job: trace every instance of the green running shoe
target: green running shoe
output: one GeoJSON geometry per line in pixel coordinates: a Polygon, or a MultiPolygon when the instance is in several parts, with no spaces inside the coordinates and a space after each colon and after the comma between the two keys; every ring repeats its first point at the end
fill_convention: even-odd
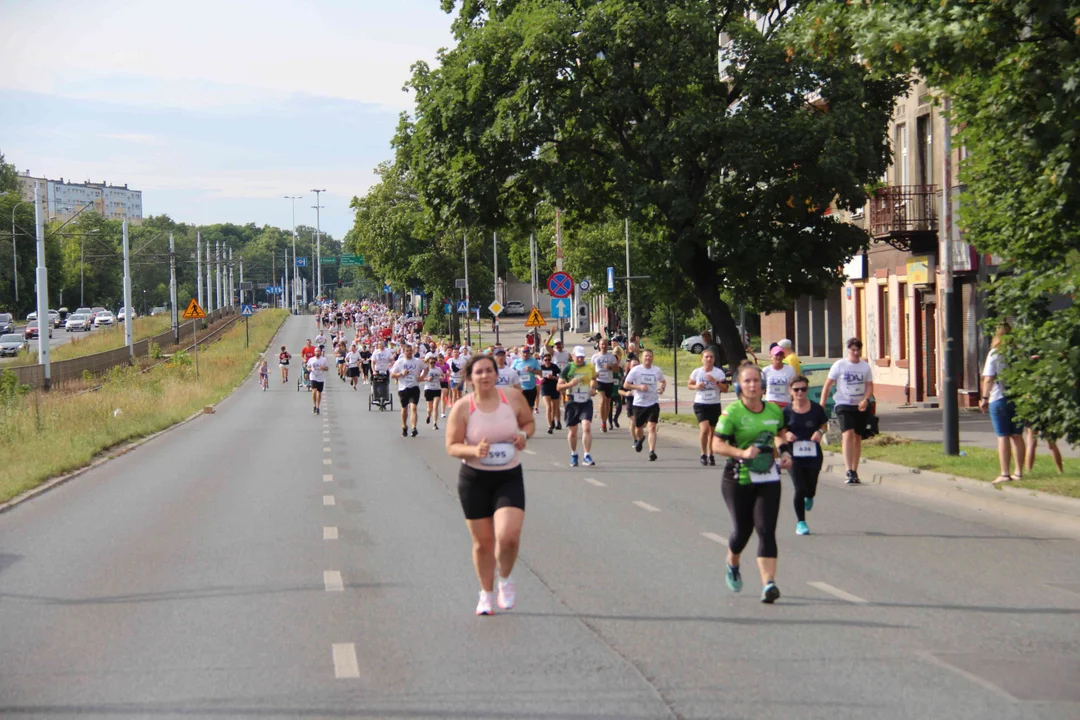
{"type": "Polygon", "coordinates": [[[740,568],[737,566],[734,567],[729,565],[727,566],[726,581],[727,585],[731,591],[736,593],[740,592],[743,586],[743,582],[741,575],[740,568]]]}

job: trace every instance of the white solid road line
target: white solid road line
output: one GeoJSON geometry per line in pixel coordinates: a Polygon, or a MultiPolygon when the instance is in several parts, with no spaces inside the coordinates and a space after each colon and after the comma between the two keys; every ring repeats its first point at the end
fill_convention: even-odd
{"type": "Polygon", "coordinates": [[[807,584],[845,601],[857,604],[869,604],[868,600],[859,597],[821,581],[811,581],[807,584]]]}
{"type": "Polygon", "coordinates": [[[633,504],[644,510],[651,512],[660,512],[660,509],[642,501],[633,501],[633,504]]]}
{"type": "Polygon", "coordinates": [[[530,455],[536,455],[536,452],[528,449],[524,449],[523,452],[530,455]]]}
{"type": "Polygon", "coordinates": [[[328,483],[333,482],[333,475],[331,474],[323,474],[323,481],[324,483],[328,483]]]}
{"type": "Polygon", "coordinates": [[[586,482],[598,487],[606,487],[606,484],[594,478],[585,478],[586,482]]]}
{"type": "Polygon", "coordinates": [[[335,506],[336,504],[335,497],[332,495],[323,495],[323,502],[324,506],[335,506]]]}
{"type": "Polygon", "coordinates": [[[344,592],[344,587],[343,580],[340,572],[328,570],[323,572],[324,578],[324,584],[327,592],[344,592]]]}
{"type": "Polygon", "coordinates": [[[709,532],[703,532],[702,536],[717,543],[726,545],[727,539],[717,534],[709,532]]]}
{"type": "Polygon", "coordinates": [[[336,643],[332,645],[332,654],[335,674],[335,678],[340,679],[359,678],[359,672],[358,662],[354,643],[336,643]]]}
{"type": "Polygon", "coordinates": [[[324,465],[330,465],[332,464],[332,460],[329,458],[325,458],[323,461],[324,465]]]}
{"type": "Polygon", "coordinates": [[[325,446],[323,449],[324,452],[327,453],[331,452],[331,450],[330,446],[325,446]]]}
{"type": "Polygon", "coordinates": [[[323,536],[324,540],[338,540],[338,529],[339,528],[335,527],[328,526],[323,528],[323,536]]]}

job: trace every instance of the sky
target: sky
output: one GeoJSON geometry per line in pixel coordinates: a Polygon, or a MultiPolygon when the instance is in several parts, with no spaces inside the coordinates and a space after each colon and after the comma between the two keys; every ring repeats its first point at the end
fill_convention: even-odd
{"type": "Polygon", "coordinates": [[[441,11],[438,0],[190,0],[175,2],[155,0],[0,0],[0,150],[18,169],[39,177],[124,184],[143,191],[143,215],[166,214],[178,221],[200,224],[223,222],[291,227],[294,195],[296,224],[316,225],[315,188],[322,189],[321,228],[340,239],[353,224],[349,202],[373,185],[377,164],[393,157],[390,143],[400,113],[412,111],[412,95],[401,90],[415,61],[434,63],[439,48],[451,46],[450,16],[441,11]]]}

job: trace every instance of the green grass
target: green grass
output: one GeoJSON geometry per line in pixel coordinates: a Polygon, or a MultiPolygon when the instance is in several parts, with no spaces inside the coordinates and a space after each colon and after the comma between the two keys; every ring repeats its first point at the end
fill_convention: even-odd
{"type": "Polygon", "coordinates": [[[84,467],[110,448],[158,432],[223,399],[247,376],[288,314],[282,310],[263,310],[250,319],[251,348],[245,348],[245,330],[242,323],[232,327],[220,340],[199,353],[199,377],[196,381],[190,357],[182,354],[144,374],[132,367],[118,366],[108,373],[99,391],[72,394],[38,392],[0,395],[0,494],[1,503],[56,476],[84,467]]]}
{"type": "Polygon", "coordinates": [[[695,416],[691,413],[678,413],[661,411],[660,416],[661,422],[676,424],[696,428],[698,427],[698,422],[695,416]]]}
{"type": "MultiPolygon", "coordinates": [[[[961,447],[966,456],[948,456],[944,454],[942,444],[912,441],[884,434],[863,443],[863,458],[990,482],[1000,475],[996,450],[976,447],[961,447]]],[[[1080,459],[1064,458],[1064,474],[1059,474],[1044,446],[1039,448],[1033,469],[1025,474],[1024,481],[1009,483],[1013,487],[1026,488],[1066,496],[1080,498],[1080,459]]],[[[841,448],[837,445],[823,448],[839,453],[841,448]]]]}

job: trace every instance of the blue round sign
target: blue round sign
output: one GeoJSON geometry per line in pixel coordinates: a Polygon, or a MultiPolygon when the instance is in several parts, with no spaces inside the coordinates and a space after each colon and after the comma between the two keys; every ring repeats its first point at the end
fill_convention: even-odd
{"type": "Polygon", "coordinates": [[[557,271],[548,278],[547,286],[549,293],[553,298],[565,298],[569,297],[573,294],[574,282],[572,277],[567,273],[563,271],[557,271]]]}

